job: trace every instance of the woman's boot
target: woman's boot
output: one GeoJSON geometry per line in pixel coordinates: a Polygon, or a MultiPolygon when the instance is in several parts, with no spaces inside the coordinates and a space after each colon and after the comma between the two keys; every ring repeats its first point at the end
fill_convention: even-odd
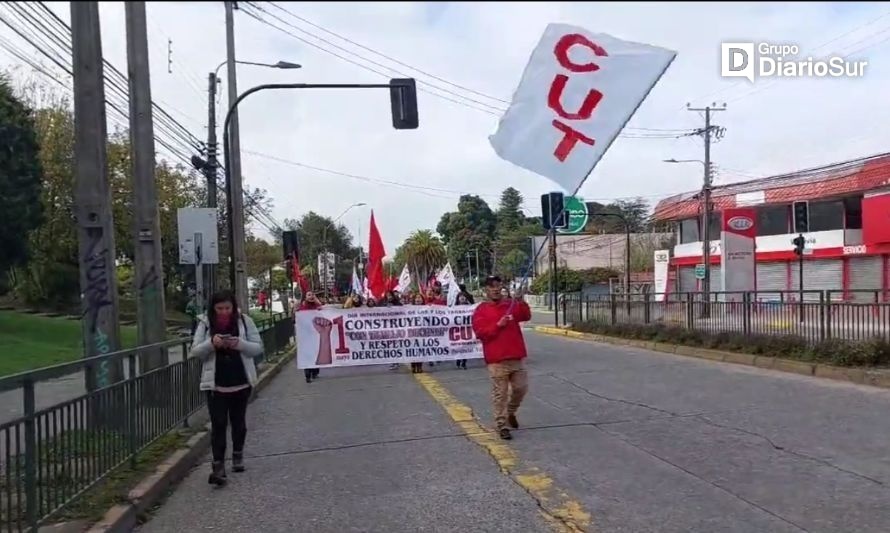
{"type": "Polygon", "coordinates": [[[224,486],[227,482],[227,478],[225,469],[224,462],[213,461],[212,466],[212,471],[209,477],[208,482],[210,484],[214,484],[218,486],[224,486]]]}
{"type": "Polygon", "coordinates": [[[243,452],[233,452],[232,459],[232,463],[233,471],[237,473],[244,472],[245,468],[243,460],[243,452]]]}

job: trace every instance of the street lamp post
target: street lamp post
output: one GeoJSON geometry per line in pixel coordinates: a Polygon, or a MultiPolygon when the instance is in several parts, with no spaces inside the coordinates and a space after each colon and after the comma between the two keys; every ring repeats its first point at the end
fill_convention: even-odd
{"type": "Polygon", "coordinates": [[[328,294],[328,256],[326,240],[327,229],[335,224],[353,208],[368,205],[362,202],[352,204],[348,207],[330,223],[324,226],[322,236],[322,243],[324,262],[324,295],[327,300],[328,294]]]}
{"type": "Polygon", "coordinates": [[[704,176],[701,197],[703,206],[702,213],[701,235],[702,241],[702,261],[704,265],[704,277],[702,280],[702,301],[701,318],[706,318],[710,315],[709,311],[710,297],[711,291],[710,282],[711,278],[710,273],[711,268],[710,261],[710,233],[711,203],[710,199],[711,187],[711,171],[709,162],[695,159],[689,160],[666,159],[664,162],[671,163],[701,163],[704,168],[704,176]]]}
{"type": "MultiPolygon", "coordinates": [[[[191,158],[192,165],[197,170],[203,172],[206,180],[207,189],[206,208],[217,208],[217,186],[218,164],[217,156],[218,150],[216,132],[216,103],[217,87],[219,83],[218,74],[220,69],[228,63],[223,60],[208,76],[208,122],[207,159],[205,160],[197,156],[191,158]]],[[[301,65],[285,61],[279,61],[275,63],[265,63],[245,61],[234,61],[239,64],[280,69],[300,69],[301,65]]],[[[208,271],[205,276],[207,286],[205,292],[208,296],[216,290],[216,265],[207,265],[208,271]]]]}
{"type": "MultiPolygon", "coordinates": [[[[229,249],[233,264],[230,274],[230,281],[237,294],[238,290],[245,281],[243,277],[238,275],[239,267],[243,271],[243,258],[239,261],[235,253],[235,230],[233,206],[234,189],[230,161],[233,148],[230,143],[229,126],[239,104],[249,95],[265,90],[298,89],[389,89],[390,95],[393,128],[398,129],[416,129],[420,123],[417,110],[416,83],[413,78],[392,79],[388,84],[309,84],[305,83],[265,84],[254,87],[244,92],[230,103],[223,125],[223,141],[226,187],[228,198],[228,227],[229,249]]],[[[240,236],[243,240],[243,231],[240,236]]]]}

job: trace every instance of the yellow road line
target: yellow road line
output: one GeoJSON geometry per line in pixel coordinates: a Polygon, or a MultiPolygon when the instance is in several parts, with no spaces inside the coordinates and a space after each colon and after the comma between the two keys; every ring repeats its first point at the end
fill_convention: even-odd
{"type": "Polygon", "coordinates": [[[443,408],[469,439],[487,451],[497,463],[501,471],[521,486],[538,502],[542,516],[560,532],[590,532],[590,514],[585,511],[580,503],[574,500],[565,492],[557,488],[551,478],[537,468],[524,463],[510,446],[492,431],[485,428],[474,416],[471,408],[458,400],[433,377],[428,374],[415,374],[414,377],[443,408]]]}

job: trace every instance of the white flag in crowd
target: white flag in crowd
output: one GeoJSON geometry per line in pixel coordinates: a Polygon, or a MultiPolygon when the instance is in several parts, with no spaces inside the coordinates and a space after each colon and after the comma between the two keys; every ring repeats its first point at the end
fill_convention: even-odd
{"type": "Polygon", "coordinates": [[[455,278],[452,276],[449,284],[448,285],[447,302],[447,306],[454,306],[456,303],[457,297],[461,290],[455,278]]]}
{"type": "Polygon", "coordinates": [[[676,56],[676,52],[646,44],[621,40],[606,34],[589,32],[581,27],[551,23],[545,30],[527,65],[511,104],[501,119],[496,133],[490,137],[490,143],[499,157],[552,180],[570,193],[577,191],[622,129],[676,56]]]}
{"type": "Polygon", "coordinates": [[[404,266],[399,278],[398,283],[396,287],[396,291],[400,293],[404,292],[410,287],[411,283],[411,276],[407,264],[404,266]]]}
{"type": "Polygon", "coordinates": [[[364,291],[361,281],[357,273],[355,265],[354,264],[353,269],[351,287],[354,294],[359,295],[363,295],[364,291]]]}
{"type": "Polygon", "coordinates": [[[437,275],[436,280],[444,287],[449,286],[454,279],[454,275],[451,267],[450,262],[443,267],[437,275]]]}
{"type": "Polygon", "coordinates": [[[363,298],[368,299],[371,295],[368,283],[368,279],[366,276],[363,281],[363,287],[362,294],[363,298]]]}

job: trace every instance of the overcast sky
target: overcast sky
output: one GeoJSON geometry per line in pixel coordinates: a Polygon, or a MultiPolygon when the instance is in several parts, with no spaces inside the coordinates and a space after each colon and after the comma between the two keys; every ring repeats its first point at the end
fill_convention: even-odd
{"type": "MultiPolygon", "coordinates": [[[[890,3],[499,3],[287,3],[279,4],[313,24],[316,28],[263,2],[263,7],[289,24],[330,41],[324,42],[264,14],[266,20],[322,48],[394,77],[411,76],[456,94],[425,87],[463,105],[420,92],[420,129],[412,131],[393,131],[387,93],[286,91],[253,95],[240,107],[243,168],[246,185],[268,189],[274,201],[273,219],[296,218],[310,209],[334,218],[353,203],[366,202],[369,207],[353,209],[341,220],[367,247],[369,208],[373,208],[389,253],[414,229],[435,227],[442,213],[454,209],[460,193],[480,194],[495,208],[501,190],[512,185],[523,193],[530,213],[540,214],[539,195],[553,188],[547,180],[498,159],[487,141],[499,117],[478,109],[505,108],[517,84],[531,52],[548,22],[562,22],[678,51],[676,60],[633,118],[628,128],[687,129],[703,126],[703,117],[684,106],[727,102],[728,110],[715,115],[715,122],[726,129],[725,138],[713,147],[712,158],[718,168],[718,185],[890,150],[890,65],[890,3]],[[720,42],[753,41],[794,43],[815,56],[845,55],[870,61],[864,79],[843,79],[725,80],[720,77],[720,42]],[[412,67],[406,67],[324,32],[319,26],[412,67]],[[348,177],[297,166],[293,162],[356,176],[348,177]]],[[[207,74],[226,58],[223,2],[148,3],[153,98],[200,138],[206,138],[207,74]],[[167,68],[167,39],[172,40],[172,75],[167,68]]],[[[665,164],[662,159],[703,159],[701,138],[645,138],[653,132],[627,129],[628,138],[617,139],[581,192],[584,199],[602,202],[641,195],[653,203],[664,196],[701,187],[700,164],[665,164]]],[[[288,71],[239,66],[239,90],[267,82],[380,82],[387,79],[241,14],[236,12],[237,57],[242,60],[263,62],[290,61],[302,64],[302,70],[288,71]]],[[[107,58],[126,73],[126,55],[123,4],[102,2],[103,46],[107,58]]],[[[66,2],[51,6],[66,21],[70,19],[66,2]]],[[[0,49],[0,67],[15,62],[0,49]]],[[[0,35],[11,36],[7,27],[0,26],[0,35]]]]}

